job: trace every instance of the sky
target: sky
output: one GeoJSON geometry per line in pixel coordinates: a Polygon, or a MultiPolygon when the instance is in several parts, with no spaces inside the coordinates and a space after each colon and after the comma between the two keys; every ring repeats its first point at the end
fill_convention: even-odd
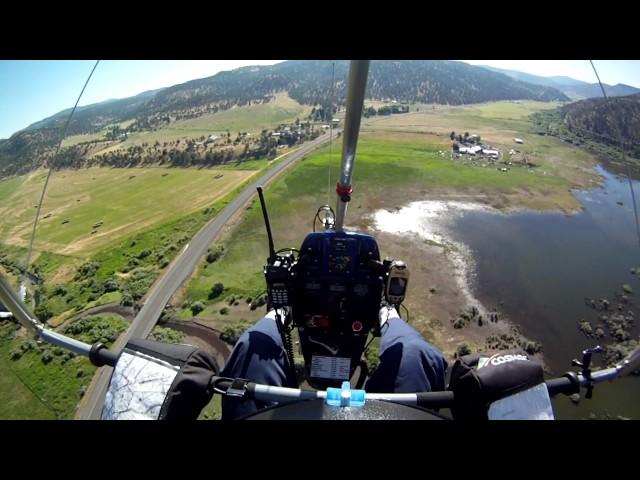
{"type": "MultiPolygon", "coordinates": [[[[0,61],[0,139],[5,138],[35,122],[73,106],[96,60],[45,60],[41,61],[0,61]]],[[[82,106],[114,98],[125,98],[145,91],[174,85],[198,78],[211,76],[219,72],[249,65],[272,65],[282,60],[106,60],[100,62],[79,103],[82,106]]],[[[463,60],[476,65],[489,65],[501,68],[512,69],[543,76],[564,75],[592,83],[597,81],[588,60],[463,60]]],[[[599,60],[594,62],[603,82],[610,84],[623,83],[640,88],[640,61],[613,61],[599,60]]]]}
{"type": "MultiPolygon", "coordinates": [[[[590,83],[596,83],[597,79],[589,60],[464,60],[464,62],[476,65],[487,65],[499,68],[514,70],[541,76],[567,76],[590,83]]],[[[620,83],[640,88],[640,61],[634,60],[592,60],[603,83],[613,85],[620,83]]]]}

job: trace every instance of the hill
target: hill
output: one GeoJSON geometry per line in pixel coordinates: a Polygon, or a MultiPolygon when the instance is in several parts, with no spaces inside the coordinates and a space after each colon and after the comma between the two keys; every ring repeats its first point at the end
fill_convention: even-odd
{"type": "MultiPolygon", "coordinates": [[[[333,103],[339,107],[345,104],[349,62],[340,60],[335,63],[335,82],[333,92],[331,88],[332,61],[288,61],[270,66],[244,67],[155,91],[146,92],[130,98],[108,101],[78,109],[70,123],[67,135],[104,134],[105,129],[111,129],[113,136],[158,130],[177,122],[214,114],[235,107],[268,103],[280,92],[287,92],[290,97],[302,105],[314,106],[312,119],[324,121],[332,116],[329,105],[333,103]],[[335,102],[329,102],[332,94],[335,102]]],[[[515,80],[505,75],[460,62],[448,61],[372,61],[369,78],[367,97],[371,99],[407,103],[433,103],[457,105],[502,100],[528,99],[542,101],[569,100],[564,94],[556,89],[515,80]]],[[[43,164],[44,160],[52,154],[61,128],[66,120],[67,110],[35,123],[0,143],[0,176],[29,171],[43,164]]],[[[79,152],[69,152],[75,163],[78,156],[82,157],[92,153],[86,148],[79,152]]],[[[61,164],[70,165],[66,159],[61,164]]]]}
{"type": "Polygon", "coordinates": [[[610,97],[608,101],[603,98],[586,99],[563,106],[557,110],[538,113],[532,117],[537,133],[554,135],[576,145],[581,145],[597,154],[603,159],[611,159],[619,156],[619,149],[618,130],[623,141],[627,155],[636,158],[640,158],[640,94],[618,97],[610,97]]]}
{"type": "MultiPolygon", "coordinates": [[[[602,98],[602,92],[598,83],[590,83],[578,80],[565,76],[555,76],[547,77],[530,74],[514,70],[503,69],[487,66],[482,67],[486,69],[498,73],[502,73],[514,79],[536,85],[553,88],[561,91],[568,97],[574,100],[589,98],[602,98]]],[[[625,96],[640,93],[640,89],[628,85],[622,84],[611,85],[602,84],[608,96],[625,96]]]]}

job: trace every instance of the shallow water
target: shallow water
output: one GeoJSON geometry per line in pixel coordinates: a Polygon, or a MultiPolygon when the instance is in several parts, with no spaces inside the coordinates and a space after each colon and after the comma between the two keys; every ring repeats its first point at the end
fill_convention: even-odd
{"type": "MultiPolygon", "coordinates": [[[[584,298],[610,298],[626,282],[640,295],[640,281],[630,273],[630,267],[640,267],[640,248],[636,234],[630,193],[627,180],[598,167],[598,173],[605,177],[602,188],[574,193],[585,210],[574,215],[525,211],[503,214],[479,205],[456,202],[416,202],[397,212],[378,212],[375,217],[377,228],[387,231],[414,232],[425,238],[454,245],[460,253],[454,261],[468,266],[460,271],[469,280],[472,294],[487,308],[496,306],[515,323],[521,325],[525,336],[543,343],[545,360],[556,375],[570,369],[571,358],[579,358],[581,350],[597,343],[578,332],[577,321],[582,318],[594,322],[597,314],[585,305],[584,298]]],[[[592,412],[640,419],[640,378],[633,377],[617,383],[597,386],[592,400],[583,399],[578,408],[564,398],[554,401],[557,418],[585,418],[592,412]]],[[[634,181],[635,194],[640,194],[640,182],[634,181]]],[[[638,324],[631,333],[638,338],[638,324]]]]}

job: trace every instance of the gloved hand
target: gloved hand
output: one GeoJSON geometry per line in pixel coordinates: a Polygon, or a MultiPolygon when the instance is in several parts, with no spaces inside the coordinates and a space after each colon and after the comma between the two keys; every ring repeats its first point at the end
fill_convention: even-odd
{"type": "Polygon", "coordinates": [[[493,402],[531,388],[544,382],[543,368],[541,364],[533,360],[521,349],[469,355],[459,358],[453,365],[448,389],[455,393],[455,404],[452,408],[452,412],[455,419],[471,420],[487,420],[490,406],[493,402]]]}
{"type": "Polygon", "coordinates": [[[189,345],[179,345],[136,339],[130,341],[121,354],[114,370],[106,397],[102,419],[155,419],[186,421],[196,420],[202,410],[211,400],[213,393],[211,378],[219,373],[219,368],[214,357],[208,352],[189,345]]]}

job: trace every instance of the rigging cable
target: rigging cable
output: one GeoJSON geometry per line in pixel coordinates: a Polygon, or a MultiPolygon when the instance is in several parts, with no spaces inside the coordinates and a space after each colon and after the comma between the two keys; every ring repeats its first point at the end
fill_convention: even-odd
{"type": "MultiPolygon", "coordinates": [[[[24,272],[28,272],[35,236],[36,230],[41,208],[52,171],[51,164],[49,168],[37,208],[28,250],[24,270],[24,272]]],[[[72,117],[85,90],[94,72],[100,61],[101,60],[97,60],[87,79],[65,124],[61,132],[60,138],[54,157],[59,153],[69,125],[72,117]]],[[[23,275],[24,280],[25,275],[23,275]]]]}
{"type": "MultiPolygon", "coordinates": [[[[630,189],[633,207],[638,244],[640,247],[640,226],[638,218],[638,214],[635,196],[629,164],[626,157],[624,145],[621,132],[618,124],[615,122],[615,128],[620,146],[624,165],[625,165],[627,177],[630,189]]],[[[606,102],[610,102],[610,100],[606,93],[595,66],[592,60],[589,60],[597,78],[600,87],[606,102]]]]}

